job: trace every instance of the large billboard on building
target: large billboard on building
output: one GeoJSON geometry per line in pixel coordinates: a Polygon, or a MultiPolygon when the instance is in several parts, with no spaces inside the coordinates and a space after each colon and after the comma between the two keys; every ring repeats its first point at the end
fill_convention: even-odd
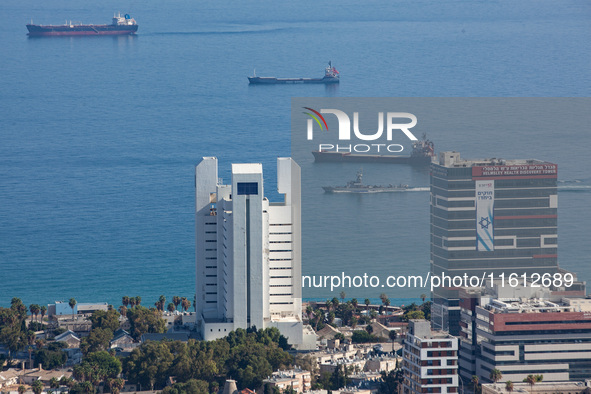
{"type": "Polygon", "coordinates": [[[545,163],[518,165],[502,165],[476,166],[472,167],[472,175],[473,179],[483,178],[492,179],[501,179],[508,178],[515,179],[520,177],[529,179],[542,178],[557,178],[557,165],[552,163],[544,162],[545,163]]]}
{"type": "Polygon", "coordinates": [[[493,226],[494,218],[494,180],[477,180],[475,189],[476,199],[476,218],[477,240],[477,247],[478,251],[494,251],[494,230],[493,226]]]}

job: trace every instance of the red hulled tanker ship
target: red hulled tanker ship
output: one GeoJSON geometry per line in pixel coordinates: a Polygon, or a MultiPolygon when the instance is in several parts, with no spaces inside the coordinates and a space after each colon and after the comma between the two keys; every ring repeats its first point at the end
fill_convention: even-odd
{"type": "Polygon", "coordinates": [[[114,16],[110,25],[86,25],[72,22],[62,25],[38,25],[30,24],[26,25],[29,32],[28,36],[63,36],[86,35],[126,35],[135,34],[138,28],[136,21],[127,14],[123,16],[120,15],[114,16]]]}

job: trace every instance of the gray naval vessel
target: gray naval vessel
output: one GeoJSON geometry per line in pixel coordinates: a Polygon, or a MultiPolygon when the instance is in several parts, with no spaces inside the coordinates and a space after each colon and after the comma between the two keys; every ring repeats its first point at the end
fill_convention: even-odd
{"type": "Polygon", "coordinates": [[[324,191],[327,193],[375,193],[394,192],[398,192],[405,191],[409,189],[409,185],[404,184],[383,186],[381,185],[364,185],[362,182],[362,178],[363,174],[361,168],[357,173],[356,180],[349,181],[345,186],[323,186],[324,191]]]}

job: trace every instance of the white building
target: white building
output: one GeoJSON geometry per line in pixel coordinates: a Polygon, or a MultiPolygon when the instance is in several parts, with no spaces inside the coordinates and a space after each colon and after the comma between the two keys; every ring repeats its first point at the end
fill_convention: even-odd
{"type": "Polygon", "coordinates": [[[282,203],[271,203],[264,196],[262,164],[232,164],[232,185],[224,185],[218,177],[217,158],[207,156],[196,166],[196,273],[197,293],[196,312],[203,339],[210,340],[225,336],[232,330],[254,326],[258,328],[277,327],[290,343],[302,348],[315,348],[315,335],[304,335],[304,328],[301,319],[301,280],[300,167],[290,158],[278,158],[278,193],[285,195],[282,203]]]}
{"type": "Polygon", "coordinates": [[[420,393],[458,393],[458,339],[445,332],[431,330],[430,322],[425,320],[409,320],[409,332],[404,340],[403,363],[403,370],[404,374],[403,389],[403,394],[420,393]]]}

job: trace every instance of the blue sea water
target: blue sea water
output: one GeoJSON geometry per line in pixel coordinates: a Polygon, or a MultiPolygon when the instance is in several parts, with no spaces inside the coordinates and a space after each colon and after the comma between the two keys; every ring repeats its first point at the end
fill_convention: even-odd
{"type": "MultiPolygon", "coordinates": [[[[263,162],[267,194],[275,200],[275,159],[290,154],[290,97],[451,97],[550,97],[589,96],[591,92],[591,4],[585,0],[510,0],[320,1],[142,1],[5,0],[0,3],[0,257],[0,305],[7,305],[15,295],[27,303],[46,303],[74,297],[80,302],[106,301],[118,306],[122,295],[142,296],[144,304],[152,305],[160,294],[191,297],[194,293],[194,166],[202,156],[218,156],[221,176],[228,180],[231,162],[263,162]],[[130,13],[141,25],[136,37],[97,37],[27,38],[25,23],[58,24],[67,19],[91,23],[108,23],[113,12],[130,13]],[[341,86],[249,86],[246,77],[255,70],[261,76],[320,76],[328,59],[341,71],[341,86]]],[[[581,279],[591,280],[590,249],[586,228],[591,219],[587,187],[591,185],[588,130],[562,130],[557,122],[556,132],[564,137],[540,135],[518,144],[500,140],[493,153],[506,157],[536,157],[559,163],[561,181],[583,187],[561,193],[559,215],[560,265],[579,273],[581,279]]],[[[409,230],[407,238],[383,238],[399,248],[398,268],[429,269],[428,192],[397,198],[398,222],[409,230]]],[[[306,240],[338,238],[339,232],[330,227],[304,234],[304,274],[328,272],[336,265],[355,270],[358,261],[315,261],[316,250],[306,246],[306,240]]],[[[489,156],[489,146],[457,138],[449,132],[431,135],[438,150],[457,149],[470,157],[489,156]]],[[[409,168],[399,168],[401,181],[427,186],[429,174],[409,168]]],[[[376,235],[388,232],[393,222],[376,214],[376,235]]],[[[392,300],[419,296],[408,292],[389,292],[392,300]]],[[[335,294],[307,290],[304,297],[331,297],[335,294]]],[[[382,206],[391,206],[393,196],[375,196],[382,206]]],[[[377,292],[349,294],[361,298],[377,298],[377,292]]],[[[340,174],[347,180],[352,168],[340,168],[340,174]]]]}

